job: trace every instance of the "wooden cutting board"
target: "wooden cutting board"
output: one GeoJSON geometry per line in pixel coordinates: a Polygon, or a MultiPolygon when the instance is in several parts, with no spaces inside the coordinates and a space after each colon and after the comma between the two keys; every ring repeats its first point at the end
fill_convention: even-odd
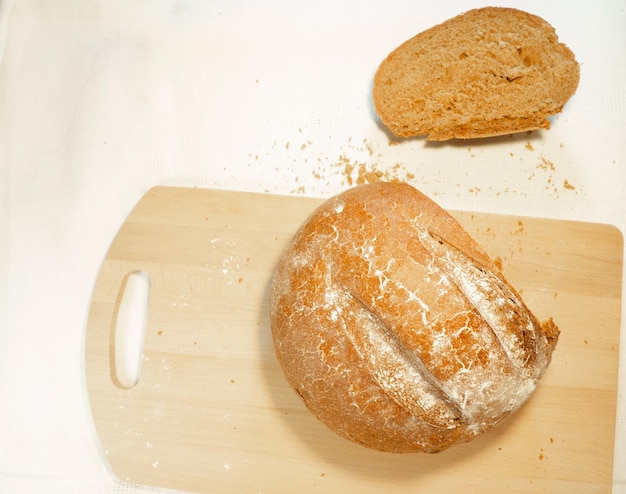
{"type": "Polygon", "coordinates": [[[611,491],[616,400],[623,241],[619,230],[606,225],[454,212],[463,225],[502,265],[502,270],[540,320],[552,315],[562,331],[553,362],[536,393],[521,410],[496,429],[471,442],[435,455],[395,455],[373,451],[341,439],[316,420],[286,383],[274,355],[268,317],[268,294],[273,270],[289,239],[321,200],[308,198],[209,190],[158,187],[150,190],[133,210],[112,243],[95,284],[86,334],[86,384],[95,427],[109,466],[118,478],[133,483],[204,493],[294,493],[317,492],[402,493],[413,492],[460,493],[543,492],[594,493],[611,491]],[[124,389],[116,379],[114,341],[124,285],[130,273],[141,270],[151,279],[139,380],[135,386],[124,389]]]}

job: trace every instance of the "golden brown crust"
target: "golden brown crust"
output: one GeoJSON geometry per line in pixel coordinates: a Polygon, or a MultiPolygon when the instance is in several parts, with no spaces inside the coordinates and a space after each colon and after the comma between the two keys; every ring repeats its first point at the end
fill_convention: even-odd
{"type": "Polygon", "coordinates": [[[450,215],[417,190],[405,184],[382,182],[353,188],[325,202],[302,226],[277,268],[271,295],[271,326],[277,356],[289,382],[310,409],[328,427],[344,437],[379,450],[397,452],[435,452],[467,440],[498,423],[528,398],[548,365],[559,331],[552,322],[540,324],[497,270],[493,262],[450,215]]]}
{"type": "Polygon", "coordinates": [[[381,121],[397,136],[427,135],[429,140],[487,137],[549,127],[548,117],[560,111],[579,85],[580,69],[571,50],[558,40],[554,28],[540,17],[512,8],[486,7],[469,11],[422,32],[405,42],[389,54],[379,67],[374,79],[373,98],[375,107],[381,121]]]}

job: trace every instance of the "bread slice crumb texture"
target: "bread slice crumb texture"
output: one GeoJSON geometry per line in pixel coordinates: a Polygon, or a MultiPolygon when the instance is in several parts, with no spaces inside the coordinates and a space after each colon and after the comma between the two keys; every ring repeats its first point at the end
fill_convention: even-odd
{"type": "Polygon", "coordinates": [[[376,111],[380,119],[395,135],[403,137],[426,135],[428,140],[445,140],[455,138],[479,138],[550,127],[549,116],[558,113],[578,88],[580,69],[573,53],[565,44],[559,42],[555,29],[540,17],[512,8],[487,7],[469,11],[422,32],[396,48],[380,65],[374,79],[373,98],[376,111]]]}

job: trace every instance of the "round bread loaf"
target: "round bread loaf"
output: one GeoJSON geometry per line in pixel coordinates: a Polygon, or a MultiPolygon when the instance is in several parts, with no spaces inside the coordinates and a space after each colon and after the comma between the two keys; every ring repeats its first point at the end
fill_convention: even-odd
{"type": "Polygon", "coordinates": [[[287,379],[312,413],[337,434],[369,447],[388,452],[438,452],[454,444],[467,441],[503,420],[528,399],[549,364],[560,331],[551,320],[540,324],[485,252],[475,243],[456,220],[426,196],[407,184],[381,182],[355,187],[326,201],[311,215],[297,233],[280,261],[273,281],[270,305],[272,333],[276,354],[287,379]]]}

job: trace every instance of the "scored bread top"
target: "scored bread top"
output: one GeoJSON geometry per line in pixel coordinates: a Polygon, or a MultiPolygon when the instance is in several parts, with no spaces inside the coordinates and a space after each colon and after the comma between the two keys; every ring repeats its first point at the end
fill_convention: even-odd
{"type": "Polygon", "coordinates": [[[276,355],[290,384],[319,419],[338,434],[366,446],[389,452],[436,452],[458,442],[467,441],[496,424],[527,400],[549,363],[559,332],[551,321],[541,325],[501,275],[492,261],[452,216],[410,185],[381,182],[353,188],[325,202],[302,226],[278,266],[272,287],[270,313],[276,355]]]}
{"type": "Polygon", "coordinates": [[[416,35],[391,52],[380,65],[374,78],[373,99],[378,118],[396,135],[402,137],[426,135],[428,140],[486,137],[550,127],[547,117],[560,112],[579,84],[580,69],[571,50],[559,41],[554,28],[540,17],[513,8],[487,7],[468,11],[416,35]]]}

